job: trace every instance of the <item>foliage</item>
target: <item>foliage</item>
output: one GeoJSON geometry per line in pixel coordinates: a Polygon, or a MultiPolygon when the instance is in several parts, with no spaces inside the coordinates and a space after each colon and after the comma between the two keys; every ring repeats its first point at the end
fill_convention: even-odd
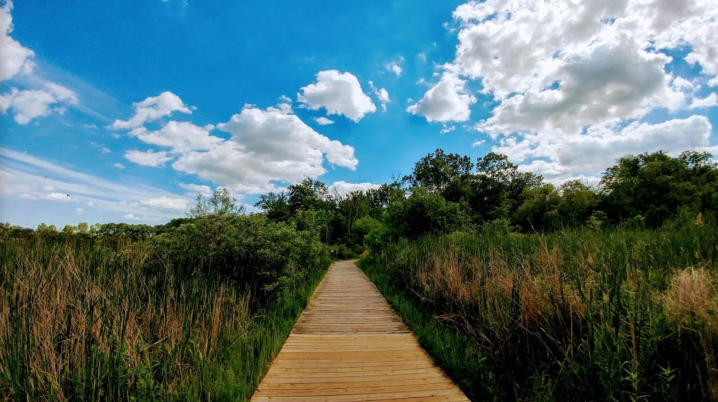
{"type": "Polygon", "coordinates": [[[207,197],[200,193],[197,195],[195,205],[187,212],[187,216],[191,218],[199,218],[209,216],[221,216],[236,215],[240,214],[244,211],[244,207],[236,203],[236,198],[232,197],[227,188],[217,188],[211,196],[207,197]]]}
{"type": "Polygon", "coordinates": [[[715,215],[718,211],[718,165],[711,162],[711,155],[707,153],[685,152],[675,159],[661,152],[651,154],[631,155],[619,159],[618,164],[607,169],[601,182],[605,193],[604,204],[605,210],[613,221],[620,221],[641,215],[649,227],[658,227],[668,220],[676,217],[682,208],[687,208],[695,214],[701,212],[715,215]]]}
{"type": "Polygon", "coordinates": [[[59,232],[44,229],[36,231],[3,225],[0,230],[0,400],[248,400],[330,262],[314,224],[299,231],[294,224],[270,222],[265,215],[238,215],[239,210],[222,203],[208,213],[155,227],[136,225],[100,225],[87,233],[73,228],[59,232]]]}

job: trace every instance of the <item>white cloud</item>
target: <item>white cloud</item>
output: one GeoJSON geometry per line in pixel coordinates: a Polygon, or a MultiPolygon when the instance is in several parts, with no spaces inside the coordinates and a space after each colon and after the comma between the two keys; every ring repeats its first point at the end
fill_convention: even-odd
{"type": "Polygon", "coordinates": [[[337,194],[341,196],[344,196],[352,192],[359,191],[367,191],[367,190],[379,188],[382,184],[376,184],[367,182],[363,183],[348,183],[344,181],[336,181],[328,187],[329,194],[337,194]]]}
{"type": "Polygon", "coordinates": [[[130,132],[130,136],[134,136],[146,143],[159,146],[172,148],[172,152],[185,152],[195,150],[207,150],[223,141],[221,138],[209,135],[209,130],[194,125],[188,122],[182,122],[170,121],[159,130],[155,131],[149,131],[142,127],[138,127],[130,132]]]}
{"type": "Polygon", "coordinates": [[[53,221],[57,224],[73,223],[67,221],[69,215],[78,208],[93,208],[93,216],[102,221],[115,221],[125,214],[141,215],[146,220],[167,220],[184,215],[176,210],[141,205],[142,201],[164,197],[168,199],[189,199],[187,198],[146,184],[136,179],[125,183],[120,180],[112,181],[63,167],[36,157],[0,147],[0,196],[7,198],[22,198],[24,203],[33,202],[33,213],[29,215],[18,214],[8,202],[8,208],[0,208],[0,221],[6,221],[30,227],[42,221],[53,221]],[[53,207],[48,207],[48,203],[52,203],[53,207]]]}
{"type": "Polygon", "coordinates": [[[65,105],[75,105],[79,102],[75,92],[61,85],[49,81],[38,76],[33,73],[35,65],[33,51],[23,46],[9,35],[13,30],[12,15],[13,1],[5,1],[0,8],[0,82],[9,80],[21,73],[25,75],[23,82],[30,87],[22,90],[12,87],[8,93],[0,95],[0,114],[5,114],[9,110],[13,111],[15,121],[19,124],[27,124],[33,119],[55,113],[61,114],[65,112],[65,105]]]}
{"type": "Polygon", "coordinates": [[[481,145],[485,143],[485,140],[477,140],[473,142],[471,146],[474,147],[480,146],[481,145]]]}
{"type": "Polygon", "coordinates": [[[670,77],[662,70],[670,60],[667,56],[638,50],[632,38],[623,38],[632,43],[593,44],[584,54],[574,56],[560,67],[553,76],[563,83],[556,89],[533,88],[526,92],[507,99],[494,109],[493,116],[478,126],[480,130],[494,135],[524,130],[538,131],[556,129],[573,132],[585,126],[600,123],[609,119],[632,119],[644,117],[650,110],[659,107],[676,110],[684,103],[684,96],[682,92],[673,91],[669,86],[670,77]]]}
{"type": "Polygon", "coordinates": [[[144,206],[162,209],[177,210],[186,210],[187,204],[187,200],[180,198],[172,198],[162,196],[164,197],[153,198],[146,200],[140,201],[138,205],[144,206]]]}
{"type": "Polygon", "coordinates": [[[43,89],[27,90],[20,91],[16,88],[12,88],[10,92],[0,96],[0,113],[4,113],[11,108],[14,112],[14,119],[19,124],[27,124],[32,120],[39,117],[44,117],[54,112],[62,114],[66,110],[58,104],[62,103],[73,105],[79,103],[76,94],[70,89],[54,83],[46,82],[43,89]]]}
{"type": "Polygon", "coordinates": [[[189,195],[196,196],[197,194],[201,194],[205,196],[211,195],[212,191],[210,187],[205,185],[201,185],[189,183],[179,183],[179,186],[187,191],[189,195]]]}
{"type": "Polygon", "coordinates": [[[221,130],[233,134],[230,139],[216,145],[206,152],[192,151],[183,154],[172,166],[179,171],[197,175],[201,178],[218,184],[227,186],[238,192],[251,193],[259,193],[276,189],[273,181],[293,183],[308,177],[316,178],[326,172],[323,163],[325,158],[329,163],[354,170],[359,162],[354,156],[354,148],[328,138],[318,133],[299,119],[296,115],[286,114],[274,108],[262,110],[248,104],[228,122],[216,126],[221,130]]]}
{"type": "Polygon", "coordinates": [[[176,111],[187,114],[192,114],[192,109],[183,103],[180,97],[168,91],[166,91],[155,97],[149,97],[142,102],[134,103],[133,107],[135,111],[134,115],[128,120],[124,121],[117,119],[110,127],[114,129],[131,129],[139,127],[148,122],[167,116],[176,111]]]}
{"type": "Polygon", "coordinates": [[[10,79],[20,72],[30,73],[35,65],[32,60],[35,52],[23,46],[9,35],[13,30],[12,18],[11,13],[13,6],[12,1],[7,1],[0,9],[0,54],[3,58],[0,62],[0,82],[10,79]]]}
{"type": "Polygon", "coordinates": [[[138,217],[131,213],[125,215],[123,215],[123,218],[130,220],[142,220],[142,218],[138,217]]]}
{"type": "Polygon", "coordinates": [[[446,124],[442,130],[440,130],[440,134],[446,134],[455,130],[456,128],[456,126],[454,125],[446,126],[446,124]]]}
{"type": "MultiPolygon", "coordinates": [[[[391,61],[393,62],[388,63],[385,65],[385,69],[393,73],[398,77],[400,77],[403,71],[401,66],[395,61],[391,61]]],[[[404,58],[400,59],[403,60],[403,59],[404,58]]]]}
{"type": "Polygon", "coordinates": [[[146,166],[157,167],[164,164],[168,161],[173,159],[169,155],[168,157],[167,152],[163,151],[159,152],[155,152],[151,150],[144,152],[136,150],[130,150],[125,153],[125,158],[139,165],[146,166]]]}
{"type": "Polygon", "coordinates": [[[114,163],[113,166],[119,169],[125,169],[125,166],[123,164],[119,163],[114,163]]]}
{"type": "Polygon", "coordinates": [[[63,202],[67,202],[71,201],[70,198],[69,194],[56,192],[52,192],[47,194],[46,194],[44,198],[48,200],[55,201],[63,202]]]}
{"type": "Polygon", "coordinates": [[[103,147],[101,150],[102,154],[106,154],[111,153],[111,150],[107,147],[103,147]]]}
{"type": "Polygon", "coordinates": [[[317,117],[319,118],[315,118],[315,120],[318,124],[323,125],[327,125],[334,124],[335,122],[327,118],[323,117],[317,117]]]}
{"type": "Polygon", "coordinates": [[[716,93],[712,93],[704,98],[694,98],[689,108],[691,109],[702,108],[707,108],[711,107],[718,106],[718,96],[716,93]]]}
{"type": "Polygon", "coordinates": [[[716,106],[718,96],[714,93],[702,99],[693,98],[705,80],[701,77],[694,79],[680,76],[680,70],[666,68],[680,53],[672,52],[670,57],[663,50],[683,48],[690,49],[684,61],[699,64],[710,83],[718,80],[718,53],[714,39],[718,34],[718,7],[710,0],[671,1],[667,0],[588,0],[577,2],[570,0],[547,0],[538,3],[520,0],[469,1],[458,7],[452,15],[459,24],[458,41],[454,60],[442,66],[442,80],[427,92],[420,102],[407,108],[409,112],[427,117],[429,121],[463,121],[468,119],[470,101],[458,101],[458,95],[472,96],[464,91],[467,80],[481,85],[481,93],[494,99],[495,106],[490,117],[478,123],[475,128],[500,142],[493,150],[506,153],[515,161],[524,162],[522,169],[536,171],[554,178],[594,177],[623,154],[662,150],[674,153],[691,148],[698,141],[707,145],[711,125],[701,116],[670,120],[659,124],[642,123],[641,119],[656,110],[669,113],[681,110],[716,106]],[[447,85],[446,76],[454,83],[447,85]]]}
{"type": "Polygon", "coordinates": [[[458,122],[467,121],[471,115],[470,106],[476,102],[476,98],[465,91],[465,81],[461,79],[454,73],[448,71],[443,73],[441,80],[437,84],[427,91],[421,100],[417,103],[409,106],[406,110],[411,114],[423,116],[430,122],[449,122],[453,121],[458,122]]]}
{"type": "Polygon", "coordinates": [[[317,110],[324,107],[329,115],[338,114],[343,115],[358,123],[366,114],[376,112],[376,107],[372,101],[363,91],[356,77],[349,72],[341,73],[335,69],[317,72],[317,82],[301,88],[302,92],[297,94],[298,101],[311,110],[317,110]]]}
{"type": "Polygon", "coordinates": [[[386,104],[391,102],[388,92],[385,88],[376,88],[373,83],[372,81],[369,81],[370,86],[375,95],[378,99],[380,103],[383,110],[384,111],[386,111],[386,104]]]}
{"type": "Polygon", "coordinates": [[[676,119],[658,124],[653,124],[634,122],[621,128],[614,122],[591,126],[585,133],[566,136],[561,133],[543,134],[532,133],[524,135],[520,141],[514,136],[502,138],[499,146],[493,148],[494,151],[506,154],[515,162],[528,163],[525,168],[544,175],[550,179],[569,179],[573,176],[582,174],[592,176],[615,163],[616,159],[628,154],[637,154],[645,152],[655,152],[661,150],[673,155],[698,147],[708,147],[712,126],[706,117],[695,115],[685,119],[676,119]],[[530,160],[534,158],[541,158],[544,160],[530,160]]]}
{"type": "Polygon", "coordinates": [[[82,208],[78,208],[74,211],[79,215],[80,215],[84,213],[86,211],[82,208]]]}

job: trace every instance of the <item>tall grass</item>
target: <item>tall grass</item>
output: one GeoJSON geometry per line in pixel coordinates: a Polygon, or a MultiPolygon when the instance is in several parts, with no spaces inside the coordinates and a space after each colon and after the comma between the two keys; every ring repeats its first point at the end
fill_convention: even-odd
{"type": "Polygon", "coordinates": [[[281,293],[261,305],[253,301],[254,293],[261,293],[266,300],[267,292],[214,273],[218,265],[201,254],[186,252],[180,258],[171,258],[170,253],[157,252],[156,245],[106,237],[25,235],[0,239],[0,400],[81,401],[130,400],[248,400],[272,358],[278,351],[328,264],[326,257],[306,262],[308,268],[302,275],[302,281],[283,288],[281,293]],[[211,263],[211,270],[202,266],[211,263]]]}
{"type": "Polygon", "coordinates": [[[718,344],[718,229],[710,226],[687,225],[662,231],[602,230],[569,230],[548,234],[454,234],[389,245],[365,258],[363,266],[384,267],[383,274],[415,297],[418,306],[471,340],[479,349],[498,384],[493,397],[504,400],[718,400],[718,367],[716,363],[716,348],[718,344]]]}

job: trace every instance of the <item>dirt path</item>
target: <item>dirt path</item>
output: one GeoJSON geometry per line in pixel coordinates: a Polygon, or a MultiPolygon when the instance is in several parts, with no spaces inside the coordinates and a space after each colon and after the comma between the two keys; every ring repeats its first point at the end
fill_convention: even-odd
{"type": "Polygon", "coordinates": [[[253,397],[252,401],[382,401],[469,401],[458,387],[439,370],[421,348],[414,336],[402,322],[373,284],[352,261],[344,261],[333,265],[311,299],[307,308],[301,315],[292,332],[253,397]]]}

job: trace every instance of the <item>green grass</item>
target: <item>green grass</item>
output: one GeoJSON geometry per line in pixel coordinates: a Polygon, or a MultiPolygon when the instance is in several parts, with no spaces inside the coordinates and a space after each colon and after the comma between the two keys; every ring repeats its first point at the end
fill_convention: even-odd
{"type": "Polygon", "coordinates": [[[715,360],[718,347],[718,227],[688,224],[659,231],[639,231],[619,229],[595,230],[569,230],[546,234],[485,233],[444,235],[388,244],[368,255],[360,264],[420,338],[425,347],[474,400],[573,400],[715,400],[718,396],[718,367],[715,360]],[[472,357],[464,361],[462,347],[472,357]]]}
{"type": "Polygon", "coordinates": [[[267,371],[273,358],[278,354],[302,311],[306,308],[309,299],[326,272],[322,270],[311,276],[303,286],[299,287],[288,293],[274,304],[265,312],[253,318],[252,322],[237,344],[229,350],[223,364],[215,367],[213,389],[213,400],[224,401],[240,401],[249,400],[267,371]]]}
{"type": "Polygon", "coordinates": [[[415,294],[401,284],[400,278],[390,274],[383,267],[366,263],[366,261],[360,260],[359,265],[365,273],[376,286],[392,307],[417,337],[421,345],[432,357],[434,361],[449,377],[453,379],[466,395],[473,400],[489,400],[496,392],[496,384],[492,374],[487,368],[486,360],[477,346],[473,344],[469,338],[459,331],[446,325],[423,309],[415,294]]]}
{"type": "MultiPolygon", "coordinates": [[[[249,399],[330,264],[319,243],[294,237],[286,244],[272,243],[288,251],[283,271],[275,276],[284,282],[273,286],[271,292],[254,284],[228,278],[216,272],[232,272],[234,267],[223,262],[232,260],[219,253],[210,259],[194,250],[183,253],[158,251],[158,243],[140,242],[108,237],[25,234],[21,236],[0,236],[0,396],[0,400],[79,401],[142,401],[159,400],[182,401],[240,401],[249,399]]],[[[263,249],[257,237],[245,236],[240,240],[252,242],[255,252],[270,254],[271,263],[282,268],[272,250],[263,249]]]]}

